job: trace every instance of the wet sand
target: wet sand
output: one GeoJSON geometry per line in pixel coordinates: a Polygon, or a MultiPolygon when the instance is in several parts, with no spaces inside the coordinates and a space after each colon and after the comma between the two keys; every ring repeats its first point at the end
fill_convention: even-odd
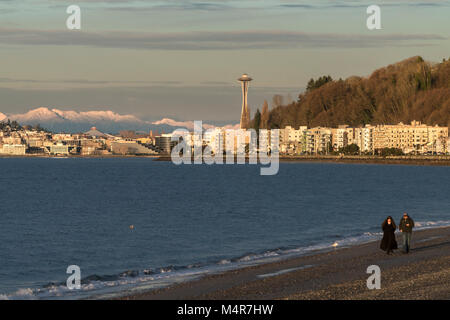
{"type": "MultiPolygon", "coordinates": [[[[209,275],[194,281],[173,285],[169,287],[124,297],[120,299],[149,299],[153,300],[172,299],[194,300],[201,299],[245,300],[260,299],[291,299],[295,300],[320,299],[450,299],[450,227],[414,231],[410,254],[403,254],[401,249],[395,251],[393,255],[388,255],[379,249],[379,241],[372,242],[347,248],[337,248],[329,251],[241,269],[213,275],[209,275]],[[378,265],[381,270],[381,290],[369,290],[366,285],[369,276],[366,272],[369,265],[378,265]]],[[[401,238],[397,234],[397,240],[401,248],[401,238]]]]}

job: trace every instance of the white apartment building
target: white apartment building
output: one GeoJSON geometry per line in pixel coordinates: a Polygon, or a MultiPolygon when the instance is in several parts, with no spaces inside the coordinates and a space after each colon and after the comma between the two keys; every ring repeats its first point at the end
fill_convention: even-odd
{"type": "Polygon", "coordinates": [[[417,121],[413,121],[410,126],[400,123],[397,125],[381,125],[376,127],[373,133],[374,149],[391,148],[396,148],[401,149],[405,154],[412,153],[422,154],[429,153],[437,153],[444,154],[449,151],[447,142],[448,138],[448,127],[428,126],[417,121]]]}
{"type": "Polygon", "coordinates": [[[307,126],[300,126],[298,130],[290,126],[288,126],[283,129],[279,129],[280,151],[281,153],[292,154],[297,154],[304,153],[306,150],[307,130],[307,126]]]}
{"type": "Polygon", "coordinates": [[[365,127],[361,128],[360,133],[360,142],[359,146],[361,151],[367,153],[373,153],[374,151],[373,136],[374,127],[370,125],[366,125],[365,127]]]}
{"type": "Polygon", "coordinates": [[[1,154],[14,155],[25,155],[27,148],[27,146],[26,145],[18,144],[4,144],[2,148],[0,148],[0,152],[1,154]]]}
{"type": "Polygon", "coordinates": [[[3,137],[3,139],[2,139],[4,144],[13,145],[20,145],[22,144],[22,140],[20,136],[18,134],[14,134],[12,135],[7,137],[3,137]]]}
{"type": "Polygon", "coordinates": [[[337,128],[335,128],[331,129],[332,135],[332,145],[334,150],[338,150],[345,147],[350,144],[352,144],[348,142],[350,137],[352,142],[353,140],[353,129],[352,128],[348,128],[348,125],[341,125],[337,128]],[[350,133],[349,129],[352,129],[350,133]]]}
{"type": "Polygon", "coordinates": [[[309,129],[305,127],[301,127],[297,130],[289,126],[280,130],[280,152],[286,154],[296,154],[307,153],[311,154],[322,153],[326,153],[329,148],[329,142],[335,151],[355,143],[360,149],[362,153],[374,154],[377,150],[387,148],[395,148],[400,149],[406,154],[412,153],[419,154],[446,154],[450,153],[449,139],[448,134],[448,127],[430,126],[421,123],[417,121],[413,121],[409,126],[402,123],[395,125],[366,125],[363,127],[352,128],[347,125],[341,125],[337,128],[326,128],[320,127],[309,129]]]}
{"type": "Polygon", "coordinates": [[[311,129],[307,130],[306,139],[306,152],[312,154],[323,153],[327,153],[332,146],[332,132],[331,128],[316,127],[311,129]]]}

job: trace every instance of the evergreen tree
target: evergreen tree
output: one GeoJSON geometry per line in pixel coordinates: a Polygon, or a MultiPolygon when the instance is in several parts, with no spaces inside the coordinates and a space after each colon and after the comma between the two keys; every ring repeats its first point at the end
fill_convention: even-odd
{"type": "Polygon", "coordinates": [[[311,91],[320,87],[329,82],[333,81],[332,77],[328,75],[329,76],[323,76],[318,78],[317,80],[311,79],[310,80],[307,85],[307,91],[311,91]]]}
{"type": "Polygon", "coordinates": [[[267,100],[264,100],[263,107],[262,106],[261,121],[260,128],[264,129],[268,129],[269,113],[268,104],[267,100]]]}
{"type": "Polygon", "coordinates": [[[258,134],[259,136],[259,131],[261,123],[261,114],[258,108],[257,110],[254,117],[253,122],[253,128],[258,134]]]}

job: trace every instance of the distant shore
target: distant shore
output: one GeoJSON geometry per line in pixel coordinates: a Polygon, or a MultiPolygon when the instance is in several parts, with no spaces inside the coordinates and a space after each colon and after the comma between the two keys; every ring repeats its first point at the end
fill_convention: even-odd
{"type": "Polygon", "coordinates": [[[0,159],[3,158],[44,158],[42,159],[49,158],[85,158],[89,159],[93,158],[98,159],[107,158],[105,159],[112,158],[149,158],[156,159],[160,157],[160,155],[119,155],[115,154],[107,155],[63,155],[59,156],[53,155],[36,155],[32,154],[18,155],[14,155],[0,154],[0,159]]]}
{"type": "Polygon", "coordinates": [[[316,162],[339,163],[348,163],[371,164],[388,164],[411,165],[427,165],[450,166],[450,156],[392,156],[388,157],[370,156],[284,156],[279,158],[281,162],[316,162]]]}
{"type": "MultiPolygon", "coordinates": [[[[450,166],[450,156],[392,156],[388,157],[370,156],[336,156],[330,155],[306,156],[280,156],[279,158],[280,162],[289,163],[299,162],[310,163],[318,162],[319,163],[333,163],[356,164],[376,164],[399,165],[441,166],[450,166]]],[[[63,156],[24,154],[26,155],[14,155],[0,154],[0,158],[94,158],[98,159],[107,158],[150,158],[156,161],[172,161],[171,157],[166,155],[120,155],[116,154],[106,155],[69,155],[63,156]]],[[[248,163],[248,158],[246,158],[246,162],[248,163]]],[[[226,160],[224,157],[224,163],[226,160]]]]}
{"type": "MultiPolygon", "coordinates": [[[[305,155],[303,156],[280,156],[279,158],[280,162],[311,162],[334,163],[359,164],[377,164],[400,165],[415,165],[438,166],[450,166],[450,156],[392,156],[388,157],[372,156],[343,156],[323,155],[313,156],[305,155]]],[[[155,160],[160,161],[171,161],[171,156],[160,156],[155,160]]],[[[248,157],[245,161],[248,162],[248,157]]]]}
{"type": "MultiPolygon", "coordinates": [[[[407,255],[398,250],[392,255],[388,255],[379,249],[379,240],[359,245],[276,262],[259,265],[207,276],[194,281],[172,285],[170,287],[122,297],[123,300],[135,300],[150,299],[154,300],[169,299],[193,300],[200,299],[250,300],[257,299],[289,299],[293,300],[326,299],[450,299],[450,226],[441,228],[429,229],[414,232],[411,252],[407,255]],[[366,283],[369,276],[366,272],[369,265],[378,265],[381,270],[381,290],[368,290],[366,283]]],[[[402,240],[398,237],[399,245],[402,240]]]]}

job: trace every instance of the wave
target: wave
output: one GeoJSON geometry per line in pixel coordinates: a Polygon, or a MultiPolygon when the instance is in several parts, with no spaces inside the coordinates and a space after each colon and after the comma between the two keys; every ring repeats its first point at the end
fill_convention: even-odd
{"type": "Polygon", "coordinates": [[[437,221],[433,221],[415,222],[415,226],[417,230],[434,228],[445,227],[450,226],[450,220],[441,220],[437,221]]]}
{"type": "MultiPolygon", "coordinates": [[[[21,288],[11,294],[0,294],[0,300],[58,299],[103,299],[125,295],[131,292],[137,292],[165,287],[178,282],[190,281],[208,274],[217,273],[240,268],[319,252],[323,252],[362,244],[381,239],[382,232],[367,232],[346,237],[336,235],[328,241],[320,242],[308,246],[277,248],[254,253],[250,252],[232,259],[221,259],[216,262],[208,264],[196,263],[184,266],[171,265],[154,269],[128,270],[115,275],[90,275],[81,279],[81,290],[69,290],[65,282],[55,283],[49,283],[38,288],[21,288]]],[[[440,221],[419,221],[415,223],[417,230],[445,227],[450,226],[450,220],[442,220],[440,221]]]]}

